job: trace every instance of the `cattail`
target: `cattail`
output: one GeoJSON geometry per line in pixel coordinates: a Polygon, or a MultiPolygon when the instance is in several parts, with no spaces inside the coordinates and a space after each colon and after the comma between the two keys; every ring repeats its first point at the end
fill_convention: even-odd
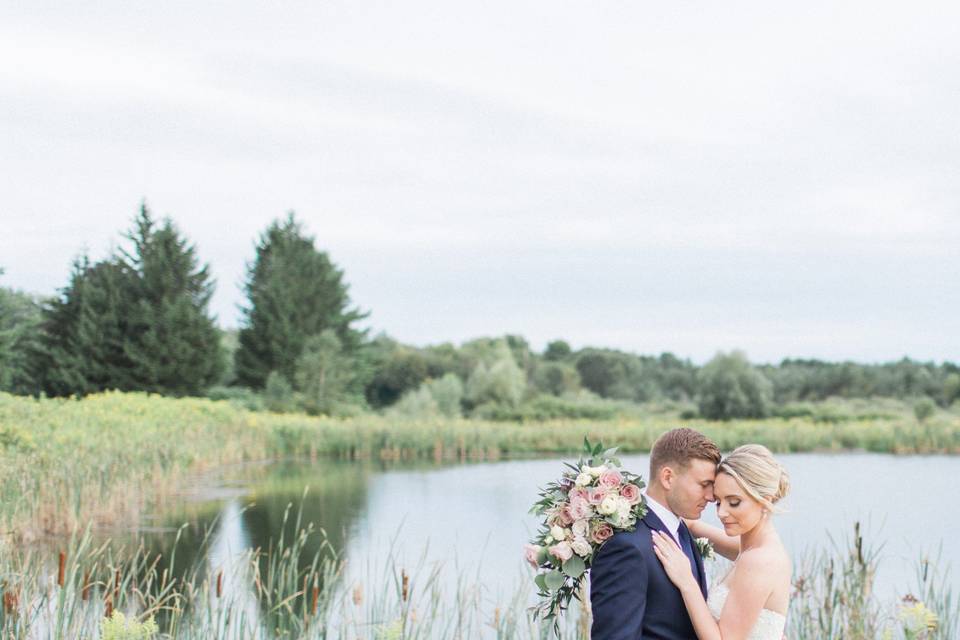
{"type": "Polygon", "coordinates": [[[113,609],[113,605],[112,600],[109,596],[105,601],[105,605],[104,618],[108,618],[112,617],[113,609]]]}
{"type": "Polygon", "coordinates": [[[218,571],[216,583],[216,596],[218,599],[222,597],[222,583],[223,573],[222,569],[218,571]]]}
{"type": "Polygon", "coordinates": [[[87,601],[89,596],[90,584],[89,580],[90,576],[90,571],[88,570],[84,572],[83,585],[81,591],[81,597],[82,601],[87,601]]]}
{"type": "Polygon", "coordinates": [[[496,606],[494,613],[494,628],[499,630],[500,624],[500,608],[496,606]]]}
{"type": "Polygon", "coordinates": [[[19,594],[18,590],[10,590],[5,582],[2,589],[4,589],[3,596],[3,603],[4,611],[9,615],[15,615],[17,611],[19,600],[19,594]]]}
{"type": "Polygon", "coordinates": [[[63,587],[65,580],[65,575],[66,553],[62,551],[59,554],[58,573],[58,577],[57,582],[58,586],[63,587]]]}
{"type": "Polygon", "coordinates": [[[315,579],[312,591],[311,604],[311,614],[316,616],[320,590],[316,580],[315,579]]]}
{"type": "Polygon", "coordinates": [[[404,569],[402,572],[402,599],[405,603],[408,599],[409,583],[409,577],[404,569]]]}
{"type": "Polygon", "coordinates": [[[363,601],[363,594],[362,585],[358,584],[354,588],[352,596],[353,601],[356,606],[360,606],[363,601]]]}
{"type": "Polygon", "coordinates": [[[113,600],[118,601],[119,599],[120,590],[121,574],[119,566],[115,571],[114,591],[113,600]]]}

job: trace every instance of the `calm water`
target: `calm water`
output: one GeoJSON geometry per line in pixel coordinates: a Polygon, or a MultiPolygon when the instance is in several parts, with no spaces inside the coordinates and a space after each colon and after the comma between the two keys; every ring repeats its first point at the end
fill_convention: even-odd
{"type": "MultiPolygon", "coordinates": [[[[349,580],[371,583],[367,570],[389,556],[411,571],[420,562],[445,564],[445,581],[468,574],[471,583],[483,585],[486,596],[497,601],[510,596],[529,575],[521,560],[521,548],[536,528],[536,520],[526,513],[539,488],[561,471],[561,459],[512,461],[440,467],[384,468],[368,464],[321,461],[313,463],[278,463],[264,467],[232,469],[217,479],[206,478],[198,494],[186,498],[175,512],[157,516],[156,526],[191,522],[177,554],[184,560],[200,561],[197,545],[204,527],[214,527],[214,543],[204,553],[212,566],[247,546],[266,546],[278,537],[288,503],[300,504],[305,485],[310,487],[303,504],[303,520],[326,529],[334,546],[342,550],[348,560],[349,580]]],[[[882,547],[877,581],[880,594],[890,598],[910,591],[917,559],[924,555],[935,557],[942,543],[941,566],[952,565],[950,584],[960,590],[960,546],[947,544],[960,525],[952,479],[960,476],[960,457],[928,456],[897,457],[885,455],[847,453],[780,455],[792,478],[792,493],[782,505],[789,511],[777,518],[780,534],[796,559],[808,550],[823,549],[852,536],[854,521],[863,523],[868,546],[882,547]]],[[[150,536],[150,544],[159,552],[167,549],[175,537],[160,526],[150,536]]],[[[647,456],[627,456],[622,459],[626,468],[647,473],[647,456]]],[[[714,507],[708,506],[705,519],[717,523],[714,507]]]]}

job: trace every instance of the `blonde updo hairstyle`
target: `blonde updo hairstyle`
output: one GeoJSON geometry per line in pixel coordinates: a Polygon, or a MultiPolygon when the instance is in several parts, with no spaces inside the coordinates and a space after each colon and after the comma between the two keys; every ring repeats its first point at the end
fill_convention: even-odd
{"type": "Polygon", "coordinates": [[[788,494],[790,486],[788,473],[765,446],[756,444],[747,444],[737,448],[719,463],[717,472],[729,474],[749,496],[760,503],[768,512],[777,513],[783,511],[775,505],[788,494]]]}

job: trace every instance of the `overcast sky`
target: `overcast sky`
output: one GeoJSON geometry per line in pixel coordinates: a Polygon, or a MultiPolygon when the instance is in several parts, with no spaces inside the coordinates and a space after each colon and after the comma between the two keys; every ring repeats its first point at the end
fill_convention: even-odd
{"type": "Polygon", "coordinates": [[[116,245],[143,197],[156,214],[171,216],[211,265],[219,286],[211,308],[223,326],[237,326],[243,270],[259,233],[274,219],[294,209],[322,248],[344,269],[354,302],[371,313],[368,326],[415,345],[518,332],[539,348],[552,338],[650,353],[669,351],[702,362],[719,350],[743,348],[754,362],[796,357],[885,361],[903,357],[960,361],[960,4],[883,2],[507,2],[315,0],[311,2],[0,2],[0,264],[2,285],[50,295],[65,284],[71,260],[84,249],[98,259],[116,245]]]}

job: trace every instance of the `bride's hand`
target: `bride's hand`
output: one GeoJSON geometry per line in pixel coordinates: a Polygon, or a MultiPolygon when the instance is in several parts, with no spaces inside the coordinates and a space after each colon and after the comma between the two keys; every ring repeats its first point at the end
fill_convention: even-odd
{"type": "Polygon", "coordinates": [[[658,531],[652,531],[654,549],[655,553],[662,564],[670,580],[682,591],[686,588],[700,589],[692,573],[690,561],[677,544],[670,536],[658,531]]]}

